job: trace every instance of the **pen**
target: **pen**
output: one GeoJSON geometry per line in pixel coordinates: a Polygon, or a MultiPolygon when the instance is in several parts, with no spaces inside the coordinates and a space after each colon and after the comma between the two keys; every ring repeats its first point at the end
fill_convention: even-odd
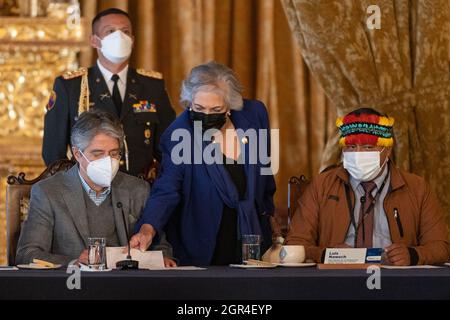
{"type": "Polygon", "coordinates": [[[394,217],[396,221],[400,234],[401,237],[403,238],[404,235],[403,228],[400,217],[399,212],[397,208],[394,208],[394,217]]]}

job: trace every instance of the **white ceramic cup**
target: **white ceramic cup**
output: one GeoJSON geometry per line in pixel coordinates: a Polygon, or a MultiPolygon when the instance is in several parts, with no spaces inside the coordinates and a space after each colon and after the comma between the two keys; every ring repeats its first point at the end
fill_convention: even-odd
{"type": "Polygon", "coordinates": [[[279,253],[280,263],[303,263],[305,260],[305,250],[304,246],[300,245],[283,245],[279,253]]]}

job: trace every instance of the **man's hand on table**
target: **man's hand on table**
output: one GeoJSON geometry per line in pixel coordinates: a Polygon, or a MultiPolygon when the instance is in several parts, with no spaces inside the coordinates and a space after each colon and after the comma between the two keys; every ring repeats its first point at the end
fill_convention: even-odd
{"type": "Polygon", "coordinates": [[[410,254],[407,246],[403,244],[399,243],[395,243],[385,248],[386,256],[388,261],[387,262],[395,266],[409,266],[411,263],[410,254]]]}
{"type": "Polygon", "coordinates": [[[77,261],[79,263],[81,263],[87,265],[88,263],[88,251],[86,248],[80,255],[77,261]]]}

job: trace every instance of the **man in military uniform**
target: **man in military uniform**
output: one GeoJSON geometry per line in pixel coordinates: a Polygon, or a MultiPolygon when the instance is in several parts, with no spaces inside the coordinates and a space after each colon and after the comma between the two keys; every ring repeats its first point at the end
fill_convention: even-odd
{"type": "Polygon", "coordinates": [[[57,160],[67,158],[67,151],[71,129],[79,114],[91,108],[98,108],[114,114],[119,117],[124,129],[126,137],[121,164],[121,170],[133,175],[147,173],[154,159],[160,160],[159,139],[163,132],[175,118],[175,113],[170,103],[161,73],[132,68],[128,66],[134,39],[129,14],[119,9],[111,8],[99,13],[92,21],[92,33],[90,41],[92,46],[97,49],[98,57],[97,63],[89,68],[81,68],[75,71],[67,72],[55,80],[54,87],[49,99],[44,124],[44,134],[42,155],[47,166],[57,160]]]}

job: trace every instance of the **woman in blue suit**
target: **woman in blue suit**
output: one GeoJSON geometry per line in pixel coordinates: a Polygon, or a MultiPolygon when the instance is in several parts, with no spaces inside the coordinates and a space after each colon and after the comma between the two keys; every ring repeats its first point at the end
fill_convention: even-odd
{"type": "Polygon", "coordinates": [[[160,174],[153,187],[142,217],[137,225],[138,233],[131,238],[130,245],[135,248],[147,249],[155,236],[164,230],[181,265],[226,265],[232,263],[239,263],[241,259],[241,236],[247,234],[257,234],[261,236],[263,253],[271,244],[270,218],[274,212],[273,197],[275,190],[275,183],[271,170],[268,156],[270,152],[269,125],[268,115],[264,104],[258,101],[243,100],[241,95],[242,87],[231,69],[214,61],[193,68],[182,84],[181,103],[186,109],[166,130],[161,139],[162,161],[160,174]],[[261,159],[260,154],[267,154],[266,159],[261,159]]]}

